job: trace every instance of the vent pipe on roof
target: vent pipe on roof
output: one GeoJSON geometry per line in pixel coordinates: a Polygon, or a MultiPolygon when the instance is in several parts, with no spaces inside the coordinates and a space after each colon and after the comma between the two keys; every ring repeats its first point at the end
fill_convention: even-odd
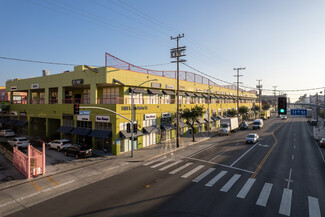
{"type": "Polygon", "coordinates": [[[42,76],[46,76],[50,75],[50,71],[48,70],[42,70],[42,76]]]}

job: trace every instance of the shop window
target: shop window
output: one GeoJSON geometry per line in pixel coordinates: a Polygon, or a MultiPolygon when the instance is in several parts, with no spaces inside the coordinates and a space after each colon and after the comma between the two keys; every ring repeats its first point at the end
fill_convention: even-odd
{"type": "Polygon", "coordinates": [[[118,104],[119,102],[119,88],[117,87],[113,87],[115,88],[103,88],[103,93],[102,104],[118,104]]]}

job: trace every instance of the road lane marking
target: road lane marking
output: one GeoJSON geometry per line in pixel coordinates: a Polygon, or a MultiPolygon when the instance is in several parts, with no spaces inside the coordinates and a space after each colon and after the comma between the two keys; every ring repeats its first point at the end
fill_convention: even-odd
{"type": "Polygon", "coordinates": [[[208,161],[211,161],[217,158],[229,150],[231,149],[227,149],[227,150],[221,153],[215,157],[214,157],[208,161]]]}
{"type": "Polygon", "coordinates": [[[184,161],[180,160],[178,161],[177,161],[160,169],[158,170],[163,171],[178,164],[184,161]]]}
{"type": "Polygon", "coordinates": [[[168,159],[155,165],[151,166],[151,168],[155,168],[167,163],[171,161],[173,159],[168,159]]]}
{"type": "Polygon", "coordinates": [[[273,131],[272,130],[272,135],[275,140],[275,142],[263,159],[256,169],[252,176],[251,177],[251,178],[255,178],[258,173],[270,155],[271,153],[274,149],[278,143],[278,141],[274,134],[274,132],[278,130],[280,128],[285,124],[286,124],[288,120],[285,122],[280,126],[273,131]]]}
{"type": "Polygon", "coordinates": [[[291,210],[292,191],[291,189],[284,189],[283,192],[280,206],[279,213],[283,215],[290,216],[291,210]]]}
{"type": "Polygon", "coordinates": [[[187,178],[198,171],[204,167],[204,165],[200,165],[198,166],[192,170],[180,177],[184,178],[187,178]]]}
{"type": "Polygon", "coordinates": [[[271,190],[273,186],[273,184],[269,183],[265,183],[262,190],[256,203],[258,205],[263,206],[265,207],[267,203],[271,190]]]}
{"type": "Polygon", "coordinates": [[[289,189],[290,185],[291,182],[293,182],[293,180],[291,180],[292,170],[292,168],[290,168],[289,174],[289,178],[284,180],[288,182],[287,188],[289,189]]]}
{"type": "Polygon", "coordinates": [[[32,182],[28,182],[31,184],[32,184],[32,186],[39,192],[43,190],[33,181],[30,181],[32,182]]]}
{"type": "Polygon", "coordinates": [[[207,176],[217,168],[210,168],[203,173],[191,181],[194,182],[199,182],[200,181],[207,176]]]}
{"type": "Polygon", "coordinates": [[[188,163],[184,165],[168,173],[170,174],[174,174],[180,171],[193,164],[194,163],[188,163]]]}
{"type": "Polygon", "coordinates": [[[308,196],[309,213],[309,217],[321,217],[320,209],[318,199],[310,196],[308,196]]]}
{"type": "Polygon", "coordinates": [[[257,179],[249,178],[241,190],[237,195],[238,198],[240,198],[244,199],[253,185],[256,180],[257,179]]]}
{"type": "Polygon", "coordinates": [[[235,183],[241,176],[242,175],[236,174],[219,190],[223,192],[228,192],[228,191],[235,183]]]}
{"type": "Polygon", "coordinates": [[[292,155],[292,160],[294,160],[294,155],[292,155]]]}
{"type": "Polygon", "coordinates": [[[294,146],[294,150],[296,148],[295,144],[294,146]]]}
{"type": "Polygon", "coordinates": [[[48,180],[55,186],[59,185],[55,180],[50,177],[47,177],[48,180]]]}
{"type": "Polygon", "coordinates": [[[251,150],[260,143],[258,142],[248,150],[242,155],[234,162],[230,165],[231,167],[235,164],[243,157],[251,150]]]}
{"type": "Polygon", "coordinates": [[[158,158],[158,159],[151,161],[142,165],[147,166],[156,162],[164,159],[165,158],[158,158]]]}
{"type": "Polygon", "coordinates": [[[226,171],[221,171],[221,172],[208,182],[205,186],[210,187],[211,187],[220,179],[228,172],[226,171]]]}

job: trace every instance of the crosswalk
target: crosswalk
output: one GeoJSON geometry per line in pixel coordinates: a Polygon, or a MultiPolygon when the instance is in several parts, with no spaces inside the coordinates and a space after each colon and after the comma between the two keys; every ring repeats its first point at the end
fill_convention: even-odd
{"type": "MultiPolygon", "coordinates": [[[[203,183],[206,188],[216,188],[218,182],[226,183],[220,185],[220,191],[225,193],[231,190],[233,186],[240,185],[236,183],[244,183],[235,197],[242,199],[245,199],[256,182],[256,178],[249,178],[244,174],[233,174],[227,170],[218,170],[217,168],[209,167],[206,165],[194,162],[187,162],[183,160],[175,160],[171,159],[157,159],[144,164],[143,165],[161,171],[165,171],[172,175],[179,175],[180,178],[189,179],[194,183],[203,183]],[[231,176],[229,180],[227,180],[231,176]]],[[[280,205],[278,213],[285,216],[291,216],[293,190],[288,188],[284,188],[282,194],[280,205]]],[[[266,207],[273,188],[273,184],[265,182],[256,201],[256,206],[266,207]]],[[[305,199],[308,204],[309,212],[309,217],[321,217],[320,205],[318,199],[314,197],[309,196],[305,199]]]]}

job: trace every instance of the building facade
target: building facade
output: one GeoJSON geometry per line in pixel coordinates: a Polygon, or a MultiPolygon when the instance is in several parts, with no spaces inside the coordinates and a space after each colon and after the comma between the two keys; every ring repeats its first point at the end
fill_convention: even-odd
{"type": "MultiPolygon", "coordinates": [[[[75,143],[84,143],[90,145],[95,149],[118,154],[131,151],[131,133],[126,132],[128,120],[122,117],[131,118],[131,90],[133,94],[134,112],[134,120],[138,125],[138,130],[134,137],[134,148],[137,149],[145,147],[175,138],[176,89],[176,72],[152,71],[123,62],[123,65],[115,65],[96,68],[83,65],[74,67],[74,71],[51,75],[45,75],[34,78],[8,81],[5,88],[10,94],[10,114],[1,118],[1,122],[5,122],[23,129],[31,136],[44,136],[54,138],[65,138],[70,139],[75,143]],[[74,115],[73,104],[80,104],[80,115],[74,115]],[[19,99],[12,97],[20,93],[27,97],[19,99]]],[[[226,115],[229,110],[236,110],[236,90],[224,88],[199,75],[188,72],[181,72],[179,101],[181,109],[190,108],[198,104],[204,106],[206,113],[197,123],[198,131],[205,131],[208,126],[216,127],[217,116],[226,115]],[[211,117],[208,121],[208,111],[211,117]]],[[[256,99],[256,95],[250,92],[241,91],[239,97],[240,105],[245,105],[250,108],[254,106],[256,99]]],[[[180,126],[181,132],[184,136],[190,132],[187,125],[181,121],[180,126]]]]}

